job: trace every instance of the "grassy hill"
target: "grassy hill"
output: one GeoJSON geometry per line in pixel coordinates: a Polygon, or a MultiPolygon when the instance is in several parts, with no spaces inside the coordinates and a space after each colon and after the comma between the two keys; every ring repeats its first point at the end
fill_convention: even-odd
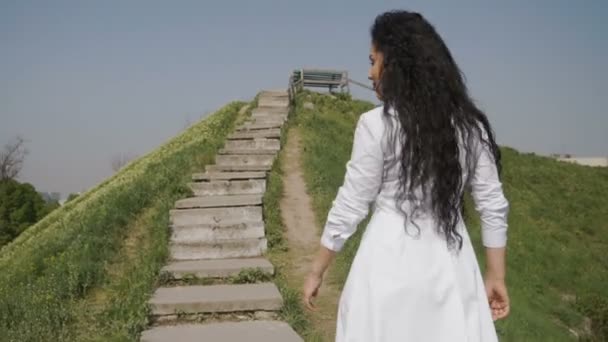
{"type": "MultiPolygon", "coordinates": [[[[511,204],[508,250],[508,285],[512,302],[512,312],[509,318],[496,324],[502,341],[576,341],[576,334],[587,340],[603,341],[608,339],[608,220],[608,169],[586,167],[558,162],[551,159],[523,153],[503,147],[503,179],[506,195],[511,204]]],[[[297,97],[296,120],[303,133],[305,176],[321,228],[344,176],[345,165],[349,158],[354,128],[360,114],[374,106],[370,103],[352,100],[347,96],[332,97],[304,91],[297,97]],[[312,110],[303,108],[303,102],[311,102],[316,107],[312,110]]],[[[330,279],[339,286],[343,284],[366,222],[362,222],[357,234],[351,238],[338,258],[330,279]]],[[[469,201],[467,205],[468,227],[480,260],[483,265],[483,251],[481,247],[478,218],[469,201]]]]}
{"type": "MultiPolygon", "coordinates": [[[[134,341],[148,322],[146,300],[158,281],[157,276],[167,256],[169,210],[176,200],[190,194],[187,185],[192,172],[199,171],[209,164],[238,120],[238,112],[244,103],[231,103],[145,156],[134,161],[113,176],[46,217],[0,250],[0,341],[134,341]]],[[[511,204],[508,262],[508,281],[513,307],[511,317],[496,324],[503,341],[570,341],[578,334],[588,340],[605,340],[608,335],[608,290],[605,285],[608,276],[608,169],[598,169],[568,164],[503,148],[505,192],[511,204]]],[[[298,94],[295,117],[290,124],[300,125],[304,147],[304,173],[320,227],[325,218],[344,176],[345,166],[350,154],[353,130],[360,114],[372,108],[372,104],[342,96],[334,97],[308,92],[298,94]],[[313,102],[315,109],[304,109],[303,102],[313,102]]],[[[271,259],[275,263],[285,255],[278,206],[281,190],[281,170],[278,166],[271,174],[268,191],[264,199],[271,259]]],[[[313,331],[299,303],[299,289],[289,289],[280,272],[277,281],[286,302],[281,315],[300,332],[313,331]]],[[[366,222],[348,243],[336,262],[329,280],[339,286],[343,284],[366,222]]],[[[478,219],[474,212],[468,209],[468,225],[482,264],[478,219]]]]}
{"type": "Polygon", "coordinates": [[[0,250],[0,341],[114,341],[134,340],[147,323],[146,299],[154,287],[157,275],[167,256],[169,209],[173,207],[175,200],[189,193],[187,184],[193,172],[203,170],[204,165],[211,163],[217,150],[235,125],[239,109],[245,104],[236,102],[227,105],[214,114],[189,128],[179,135],[145,156],[134,161],[110,178],[49,215],[0,250]]]}

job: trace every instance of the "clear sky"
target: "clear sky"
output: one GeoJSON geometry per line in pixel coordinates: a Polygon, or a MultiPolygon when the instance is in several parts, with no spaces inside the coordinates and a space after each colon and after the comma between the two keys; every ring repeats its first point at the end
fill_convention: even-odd
{"type": "MultiPolygon", "coordinates": [[[[290,71],[302,67],[345,68],[355,80],[367,81],[370,24],[378,13],[391,9],[407,9],[419,11],[431,21],[444,38],[466,76],[472,95],[489,116],[500,144],[539,154],[568,153],[587,156],[608,155],[608,117],[606,109],[608,70],[608,20],[608,2],[602,0],[578,2],[557,0],[492,2],[488,1],[328,1],[324,0],[230,1],[40,1],[2,0],[0,6],[0,146],[18,134],[26,138],[29,151],[20,180],[30,182],[41,191],[57,191],[63,194],[85,190],[111,175],[111,157],[122,153],[143,155],[181,131],[188,122],[193,122],[231,100],[249,100],[263,88],[286,88],[290,71]]],[[[353,96],[374,100],[371,92],[353,87],[353,96]]]]}

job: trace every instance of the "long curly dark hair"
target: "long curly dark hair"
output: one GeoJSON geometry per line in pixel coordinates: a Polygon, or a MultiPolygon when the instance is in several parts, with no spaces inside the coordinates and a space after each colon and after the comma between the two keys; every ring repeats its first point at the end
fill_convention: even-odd
{"type": "Polygon", "coordinates": [[[499,172],[501,168],[501,156],[490,124],[485,114],[475,105],[470,97],[462,74],[446,45],[433,26],[419,13],[404,11],[392,11],[378,15],[371,29],[372,44],[383,56],[383,73],[377,85],[384,105],[384,113],[388,118],[391,107],[395,112],[401,124],[400,136],[395,136],[395,142],[400,141],[402,145],[400,164],[400,189],[397,202],[400,209],[406,199],[414,199],[413,203],[429,203],[438,224],[437,230],[445,235],[448,245],[462,247],[462,237],[457,230],[459,216],[462,212],[464,187],[462,174],[460,144],[462,142],[469,176],[473,171],[474,164],[473,147],[480,139],[493,155],[499,172]],[[416,198],[416,189],[421,189],[423,198],[416,198]]]}

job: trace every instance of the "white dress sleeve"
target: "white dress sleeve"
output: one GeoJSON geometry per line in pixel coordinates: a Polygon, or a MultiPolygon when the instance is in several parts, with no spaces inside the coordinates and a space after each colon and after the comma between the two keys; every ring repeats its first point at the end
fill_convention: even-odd
{"type": "Polygon", "coordinates": [[[340,252],[346,240],[356,231],[358,225],[368,214],[370,205],[375,199],[379,191],[382,181],[384,162],[381,140],[383,132],[379,122],[374,122],[378,119],[366,114],[360,117],[355,131],[351,157],[346,166],[346,172],[343,184],[340,188],[329,212],[321,239],[321,244],[331,250],[340,252]]]}
{"type": "Polygon", "coordinates": [[[477,145],[477,160],[473,176],[470,181],[471,189],[471,193],[475,203],[475,208],[480,215],[481,220],[482,236],[482,242],[485,247],[494,248],[506,247],[507,238],[507,218],[509,210],[509,204],[503,193],[502,184],[499,178],[497,169],[493,155],[489,150],[487,146],[480,141],[477,145]]]}

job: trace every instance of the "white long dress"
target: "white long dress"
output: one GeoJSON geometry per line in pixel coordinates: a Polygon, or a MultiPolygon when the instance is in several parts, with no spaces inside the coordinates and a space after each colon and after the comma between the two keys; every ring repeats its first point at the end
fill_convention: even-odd
{"type": "MultiPolygon", "coordinates": [[[[375,204],[371,220],[364,233],[341,296],[338,312],[336,342],[397,342],[410,341],[421,342],[498,341],[477,259],[462,219],[458,225],[463,241],[462,249],[449,249],[445,239],[436,229],[436,225],[427,205],[405,224],[404,215],[396,208],[395,193],[398,188],[398,163],[392,162],[400,155],[400,147],[388,148],[388,133],[390,129],[399,130],[399,123],[392,111],[388,119],[392,121],[392,128],[383,118],[383,108],[379,107],[363,114],[359,120],[355,132],[351,158],[348,163],[344,182],[338,192],[328,216],[321,239],[321,244],[334,251],[340,251],[344,243],[355,231],[358,224],[368,215],[370,204],[375,204]]],[[[465,171],[463,179],[468,180],[477,210],[481,215],[483,245],[487,247],[502,247],[506,245],[508,203],[504,196],[492,155],[479,142],[474,149],[476,165],[470,179],[465,171]]],[[[411,211],[412,203],[405,202],[403,209],[411,211]]]]}

